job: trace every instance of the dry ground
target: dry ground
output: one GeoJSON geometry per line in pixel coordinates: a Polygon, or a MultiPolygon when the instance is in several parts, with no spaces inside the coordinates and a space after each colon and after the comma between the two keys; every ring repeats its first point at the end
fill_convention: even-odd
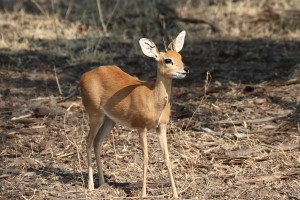
{"type": "MultiPolygon", "coordinates": [[[[80,75],[94,66],[115,63],[127,72],[142,79],[151,81],[155,79],[154,61],[143,56],[138,45],[138,38],[143,37],[153,38],[162,48],[161,33],[165,25],[168,33],[173,35],[183,29],[187,30],[187,40],[182,54],[185,62],[192,69],[187,79],[174,81],[172,115],[168,138],[175,179],[180,195],[184,199],[300,199],[300,68],[300,43],[299,4],[297,0],[243,1],[175,1],[170,5],[160,4],[156,1],[118,1],[102,2],[104,24],[99,19],[96,1],[83,4],[79,1],[48,1],[0,1],[0,95],[0,199],[66,199],[137,198],[141,192],[142,156],[136,132],[125,127],[116,126],[103,145],[102,156],[105,176],[107,183],[99,188],[95,171],[96,191],[87,191],[87,172],[85,140],[88,130],[88,121],[81,103],[78,85],[80,75]]],[[[171,197],[171,189],[155,133],[148,133],[150,160],[148,179],[148,195],[154,199],[171,197]]]]}

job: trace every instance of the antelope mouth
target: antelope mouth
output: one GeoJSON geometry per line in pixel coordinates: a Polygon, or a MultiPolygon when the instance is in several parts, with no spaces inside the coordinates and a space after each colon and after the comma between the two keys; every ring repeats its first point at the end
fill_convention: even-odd
{"type": "Polygon", "coordinates": [[[186,77],[187,72],[176,72],[176,73],[173,78],[178,79],[182,79],[186,77]]]}

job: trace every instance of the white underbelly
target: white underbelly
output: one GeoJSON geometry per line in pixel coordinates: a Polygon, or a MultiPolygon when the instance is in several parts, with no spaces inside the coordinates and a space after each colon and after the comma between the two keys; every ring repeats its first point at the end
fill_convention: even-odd
{"type": "Polygon", "coordinates": [[[111,115],[107,112],[104,110],[103,110],[106,116],[108,117],[117,124],[120,125],[130,127],[132,126],[128,123],[128,121],[120,119],[111,115]]]}

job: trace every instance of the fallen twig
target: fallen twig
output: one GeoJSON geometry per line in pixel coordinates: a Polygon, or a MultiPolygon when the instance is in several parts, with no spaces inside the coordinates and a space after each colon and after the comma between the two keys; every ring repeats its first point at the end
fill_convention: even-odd
{"type": "Polygon", "coordinates": [[[57,101],[57,103],[60,103],[65,101],[73,97],[73,95],[74,97],[77,91],[78,87],[77,85],[77,89],[72,92],[66,97],[57,101]]]}
{"type": "Polygon", "coordinates": [[[200,23],[209,25],[213,32],[220,32],[221,30],[220,28],[211,22],[207,20],[203,19],[190,18],[175,16],[171,16],[173,17],[165,17],[165,19],[172,20],[177,20],[182,22],[195,24],[200,23]]]}
{"type": "Polygon", "coordinates": [[[249,178],[246,178],[238,180],[235,183],[238,185],[242,185],[246,183],[250,184],[254,184],[260,182],[268,182],[275,181],[279,179],[283,179],[287,178],[291,176],[297,175],[298,177],[300,174],[300,170],[298,169],[293,169],[295,170],[290,170],[276,173],[271,175],[262,175],[249,178]]]}
{"type": "Polygon", "coordinates": [[[73,102],[67,109],[67,111],[70,111],[72,107],[77,106],[75,107],[80,107],[80,105],[76,103],[73,102]]]}
{"type": "Polygon", "coordinates": [[[222,124],[241,125],[247,123],[260,123],[264,122],[271,121],[287,117],[288,115],[292,114],[292,110],[287,110],[281,115],[273,117],[269,117],[257,119],[249,120],[223,120],[205,123],[201,123],[201,125],[214,124],[222,124]]]}
{"type": "Polygon", "coordinates": [[[60,101],[65,100],[61,98],[63,97],[55,97],[51,96],[53,97],[49,96],[51,97],[39,97],[32,99],[29,100],[32,101],[40,101],[44,102],[45,101],[46,102],[50,100],[52,99],[50,98],[53,98],[58,101],[60,101]],[[58,100],[59,99],[61,100],[58,100]]]}
{"type": "Polygon", "coordinates": [[[22,119],[27,118],[32,116],[32,114],[25,114],[27,115],[18,116],[20,117],[15,117],[11,118],[11,121],[16,121],[22,119]]]}
{"type": "Polygon", "coordinates": [[[300,83],[300,79],[290,79],[292,80],[288,80],[286,83],[287,85],[298,84],[300,83]]]}
{"type": "Polygon", "coordinates": [[[280,145],[276,146],[270,145],[262,144],[262,146],[266,147],[266,148],[278,150],[285,151],[290,151],[300,149],[300,144],[294,144],[280,145]]]}
{"type": "Polygon", "coordinates": [[[215,136],[222,137],[226,137],[232,139],[240,139],[249,138],[250,136],[249,134],[239,133],[230,133],[216,132],[208,128],[200,127],[202,128],[192,128],[192,129],[197,131],[201,131],[205,133],[211,134],[215,136]]]}
{"type": "Polygon", "coordinates": [[[75,155],[77,153],[75,152],[70,152],[72,153],[58,155],[57,154],[57,158],[63,158],[75,155]]]}
{"type": "Polygon", "coordinates": [[[272,149],[284,151],[290,151],[300,149],[300,144],[295,144],[289,145],[291,144],[283,145],[274,146],[272,145],[268,145],[262,144],[264,145],[260,145],[262,146],[246,149],[242,149],[234,151],[229,152],[225,153],[229,156],[235,157],[238,156],[247,156],[252,154],[257,153],[264,151],[271,151],[272,149]]]}

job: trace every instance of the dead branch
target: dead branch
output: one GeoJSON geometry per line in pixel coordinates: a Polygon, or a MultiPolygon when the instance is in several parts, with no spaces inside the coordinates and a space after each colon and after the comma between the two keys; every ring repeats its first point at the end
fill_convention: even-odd
{"type": "Polygon", "coordinates": [[[250,184],[254,184],[260,182],[268,182],[275,181],[279,179],[285,179],[292,176],[298,176],[300,175],[300,171],[299,169],[295,169],[293,170],[289,170],[280,172],[270,175],[261,175],[253,177],[241,179],[236,181],[236,185],[250,184]]]}
{"type": "Polygon", "coordinates": [[[240,139],[249,138],[250,136],[249,134],[239,133],[230,133],[216,132],[208,128],[200,127],[202,128],[197,128],[193,127],[192,129],[197,131],[201,131],[205,133],[220,137],[226,137],[232,139],[240,139]]]}
{"type": "Polygon", "coordinates": [[[164,19],[169,20],[175,20],[187,23],[198,24],[205,24],[209,25],[213,32],[220,32],[221,30],[220,28],[211,22],[210,22],[207,20],[203,19],[189,18],[177,16],[173,16],[171,17],[164,17],[164,19]]]}
{"type": "Polygon", "coordinates": [[[300,83],[300,79],[295,79],[297,78],[289,80],[285,83],[288,85],[299,84],[300,83]]]}
{"type": "Polygon", "coordinates": [[[238,156],[248,156],[252,154],[257,153],[264,151],[270,152],[273,149],[283,151],[290,151],[300,149],[300,144],[295,144],[289,145],[291,144],[283,145],[274,146],[272,145],[266,145],[264,144],[259,147],[244,149],[237,150],[235,151],[227,152],[226,154],[229,156],[235,157],[238,156]]]}
{"type": "Polygon", "coordinates": [[[72,98],[74,96],[75,96],[76,93],[79,87],[79,84],[76,89],[77,90],[75,90],[72,92],[66,97],[57,101],[57,103],[61,103],[72,98]]]}
{"type": "Polygon", "coordinates": [[[27,115],[18,116],[20,117],[15,117],[11,118],[11,121],[17,121],[21,120],[25,118],[28,118],[32,116],[32,114],[25,114],[27,115]]]}
{"type": "Polygon", "coordinates": [[[201,123],[200,125],[215,124],[217,124],[240,125],[247,123],[261,123],[269,121],[271,121],[287,117],[288,115],[292,114],[292,110],[287,110],[281,115],[273,117],[269,117],[257,119],[249,120],[223,120],[205,123],[201,123]]]}
{"type": "Polygon", "coordinates": [[[213,32],[220,32],[221,30],[220,28],[213,23],[208,20],[204,19],[195,18],[187,17],[182,17],[177,13],[176,9],[173,8],[166,4],[157,2],[156,8],[157,7],[159,13],[159,17],[160,17],[164,20],[175,20],[187,23],[200,24],[205,24],[209,25],[213,32]]]}
{"type": "Polygon", "coordinates": [[[60,155],[56,155],[58,159],[59,157],[59,159],[63,158],[75,155],[77,153],[73,152],[70,152],[72,153],[66,153],[68,154],[65,153],[60,155]]]}
{"type": "Polygon", "coordinates": [[[300,144],[283,145],[279,145],[277,146],[262,144],[262,146],[267,147],[269,149],[273,149],[283,151],[290,151],[300,149],[300,144]]]}

